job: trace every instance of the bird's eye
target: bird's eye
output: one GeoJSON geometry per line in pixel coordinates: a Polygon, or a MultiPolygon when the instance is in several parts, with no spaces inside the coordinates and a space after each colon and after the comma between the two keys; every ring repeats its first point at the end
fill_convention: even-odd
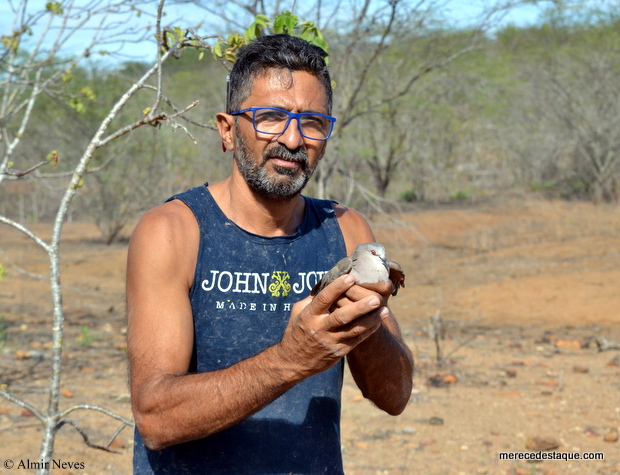
{"type": "Polygon", "coordinates": [[[375,250],[371,250],[371,254],[376,255],[377,254],[375,250]]]}

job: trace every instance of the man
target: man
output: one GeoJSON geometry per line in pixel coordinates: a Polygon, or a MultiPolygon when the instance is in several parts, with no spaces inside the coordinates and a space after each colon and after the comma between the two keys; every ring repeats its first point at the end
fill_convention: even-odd
{"type": "Polygon", "coordinates": [[[411,393],[413,361],[387,303],[392,288],[389,282],[360,287],[351,276],[342,276],[312,298],[308,293],[322,274],[361,243],[375,241],[372,231],[361,215],[334,202],[311,199],[299,194],[323,156],[335,119],[331,117],[331,87],[323,50],[298,38],[285,35],[263,36],[241,50],[230,76],[229,108],[216,116],[224,148],[233,151],[234,165],[230,176],[220,182],[191,189],[145,214],[134,232],[129,247],[127,283],[128,343],[132,405],[136,423],[134,458],[134,473],[343,473],[340,446],[340,400],[345,356],[361,392],[382,410],[394,415],[403,412],[411,393]]]}

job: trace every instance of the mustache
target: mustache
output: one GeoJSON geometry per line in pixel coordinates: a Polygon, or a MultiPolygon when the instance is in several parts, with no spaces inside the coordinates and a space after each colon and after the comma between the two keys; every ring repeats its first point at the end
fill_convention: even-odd
{"type": "Polygon", "coordinates": [[[292,151],[282,145],[277,146],[264,152],[263,157],[263,161],[266,161],[270,158],[279,158],[294,162],[298,162],[307,165],[308,161],[308,156],[306,151],[301,148],[292,151]]]}

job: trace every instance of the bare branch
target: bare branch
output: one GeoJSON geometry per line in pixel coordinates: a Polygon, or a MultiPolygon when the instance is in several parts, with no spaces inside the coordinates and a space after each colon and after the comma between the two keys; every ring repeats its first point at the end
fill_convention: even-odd
{"type": "Polygon", "coordinates": [[[147,124],[154,126],[159,126],[163,121],[168,121],[181,115],[197,105],[200,101],[194,101],[183,110],[171,115],[163,112],[154,117],[146,117],[131,124],[98,141],[96,145],[99,148],[103,147],[112,141],[115,140],[140,127],[147,124]]]}
{"type": "MultiPolygon", "coordinates": [[[[179,118],[183,120],[192,125],[202,128],[206,128],[212,130],[217,131],[217,127],[211,124],[207,124],[196,121],[189,118],[184,115],[180,115],[179,118]]],[[[172,109],[178,114],[179,110],[170,99],[166,96],[162,94],[162,100],[172,109]]],[[[157,90],[153,86],[145,85],[144,88],[148,89],[157,90]]],[[[199,103],[199,101],[196,102],[199,103]]]]}
{"type": "Polygon", "coordinates": [[[409,94],[414,85],[423,77],[435,70],[443,67],[464,55],[479,47],[476,43],[472,43],[465,48],[439,61],[429,64],[422,68],[419,72],[412,76],[402,88],[394,93],[383,98],[366,108],[353,113],[343,119],[340,128],[341,129],[347,126],[357,118],[375,110],[385,104],[393,102],[409,94]]]}
{"type": "MultiPolygon", "coordinates": [[[[23,117],[15,137],[15,139],[8,144],[4,156],[0,165],[0,170],[6,170],[13,153],[25,131],[27,125],[29,121],[36,99],[40,92],[39,83],[43,70],[41,69],[37,71],[34,88],[27,102],[26,112],[23,117]]],[[[2,183],[4,174],[0,174],[0,183],[2,183]]],[[[7,86],[7,93],[9,88],[7,86]]]]}
{"type": "MultiPolygon", "coordinates": [[[[387,26],[384,29],[380,40],[376,46],[371,57],[367,61],[359,76],[356,87],[351,95],[347,104],[344,109],[346,111],[353,111],[357,104],[357,98],[366,82],[367,77],[371,68],[375,63],[386,47],[386,41],[391,32],[395,17],[396,17],[396,9],[398,2],[396,1],[391,2],[391,11],[387,26]]],[[[344,126],[348,123],[347,119],[344,120],[344,126]]]]}
{"type": "Polygon", "coordinates": [[[105,408],[99,406],[86,404],[78,404],[71,407],[61,412],[58,417],[62,419],[71,413],[77,410],[91,410],[103,413],[104,414],[123,423],[128,426],[134,426],[134,422],[105,408]]]}
{"type": "Polygon", "coordinates": [[[33,172],[39,168],[49,163],[46,159],[45,161],[40,162],[23,171],[19,172],[14,172],[7,170],[3,172],[2,173],[2,174],[18,178],[20,178],[28,174],[33,172]]]}
{"type": "Polygon", "coordinates": [[[2,248],[0,248],[0,255],[2,255],[5,261],[14,269],[18,272],[29,277],[34,279],[41,280],[47,276],[32,273],[22,268],[13,262],[2,248]]]}
{"type": "Polygon", "coordinates": [[[83,429],[75,422],[69,419],[66,419],[61,421],[56,425],[55,430],[56,431],[60,430],[65,424],[68,424],[75,428],[77,432],[81,435],[84,441],[87,446],[96,449],[101,450],[112,453],[120,453],[119,451],[113,450],[108,447],[103,446],[92,443],[84,429],[83,429]]]}
{"type": "Polygon", "coordinates": [[[105,447],[109,447],[116,438],[122,431],[126,427],[132,427],[136,425],[134,424],[129,425],[124,422],[122,422],[115,432],[112,435],[108,441],[105,447]]]}
{"type": "Polygon", "coordinates": [[[46,160],[40,162],[23,171],[19,172],[14,172],[7,170],[1,173],[17,178],[20,178],[25,176],[46,165],[51,163],[56,165],[59,161],[59,155],[54,151],[49,156],[46,160]]]}
{"type": "Polygon", "coordinates": [[[31,231],[21,224],[17,222],[5,217],[0,215],[0,223],[3,223],[13,227],[26,235],[34,241],[48,253],[52,252],[51,251],[51,246],[45,242],[31,231]]]}
{"type": "Polygon", "coordinates": [[[4,389],[0,388],[0,395],[9,401],[29,411],[43,423],[47,420],[47,417],[43,414],[34,406],[20,399],[13,396],[4,389]]]}
{"type": "Polygon", "coordinates": [[[155,102],[148,115],[151,116],[156,113],[161,101],[163,93],[162,83],[163,79],[162,68],[162,57],[164,45],[164,38],[165,32],[161,28],[161,19],[163,12],[163,7],[166,0],[160,0],[158,7],[157,21],[156,26],[156,34],[158,51],[157,52],[157,89],[155,102]]]}

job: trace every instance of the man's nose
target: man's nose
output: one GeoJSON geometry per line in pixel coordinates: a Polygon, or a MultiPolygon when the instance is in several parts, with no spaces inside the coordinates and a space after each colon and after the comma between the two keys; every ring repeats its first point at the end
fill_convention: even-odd
{"type": "Polygon", "coordinates": [[[278,142],[285,146],[290,150],[294,150],[298,148],[304,144],[304,139],[300,131],[300,126],[298,118],[292,118],[288,124],[285,130],[278,137],[278,142]]]}

